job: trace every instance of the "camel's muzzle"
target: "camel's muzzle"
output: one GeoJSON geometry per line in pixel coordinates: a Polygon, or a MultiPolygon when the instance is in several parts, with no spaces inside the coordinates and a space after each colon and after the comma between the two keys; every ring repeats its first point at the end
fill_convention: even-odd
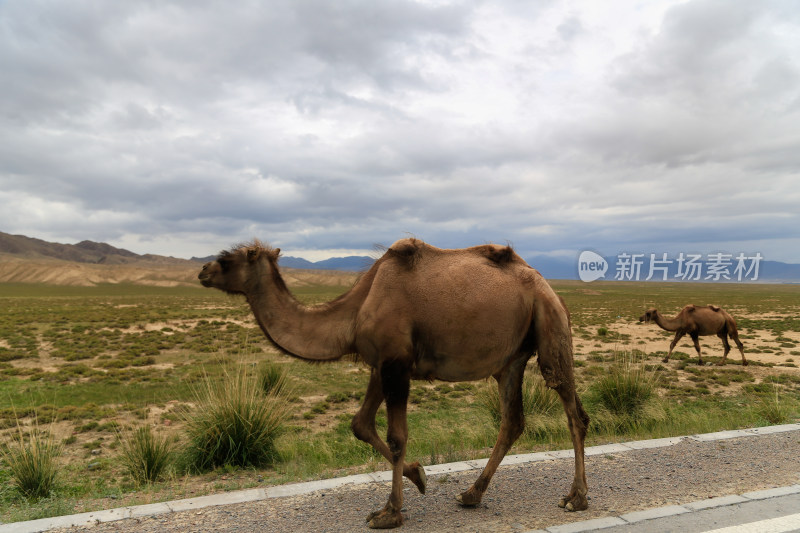
{"type": "Polygon", "coordinates": [[[198,278],[203,286],[207,287],[211,286],[209,267],[212,263],[206,263],[202,268],[199,274],[198,273],[198,278]]]}

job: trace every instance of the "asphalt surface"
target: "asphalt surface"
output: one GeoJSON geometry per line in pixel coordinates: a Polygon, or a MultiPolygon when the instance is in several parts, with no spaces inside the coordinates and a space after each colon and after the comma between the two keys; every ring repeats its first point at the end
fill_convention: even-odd
{"type": "MultiPolygon", "coordinates": [[[[572,450],[510,456],[498,470],[481,504],[472,510],[460,507],[453,498],[472,484],[483,464],[475,461],[428,467],[428,491],[421,495],[406,481],[403,532],[441,531],[508,532],[549,531],[553,533],[601,530],[611,532],[636,531],[707,531],[729,526],[733,516],[752,523],[768,520],[749,508],[763,504],[776,505],[788,497],[780,513],[785,523],[763,531],[792,531],[792,515],[800,512],[795,506],[800,494],[800,424],[665,439],[614,444],[587,448],[587,471],[590,509],[572,514],[557,507],[558,498],[568,491],[573,473],[572,450]],[[661,525],[663,520],[679,520],[673,525],[661,525]]],[[[367,531],[365,516],[385,504],[389,491],[388,475],[384,472],[330,480],[248,490],[185,500],[1,525],[0,533],[44,531],[140,532],[231,531],[287,532],[291,531],[332,532],[367,531]]]]}

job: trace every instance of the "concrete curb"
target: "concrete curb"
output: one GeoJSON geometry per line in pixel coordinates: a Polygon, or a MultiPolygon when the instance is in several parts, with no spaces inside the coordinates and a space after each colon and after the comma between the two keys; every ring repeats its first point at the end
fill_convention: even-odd
{"type": "MultiPolygon", "coordinates": [[[[96,524],[146,516],[153,516],[174,512],[293,496],[345,486],[391,481],[391,472],[385,471],[344,477],[264,488],[252,489],[159,503],[118,508],[0,525],[0,533],[35,533],[60,528],[87,526],[96,524]]],[[[729,496],[696,502],[678,506],[669,506],[604,518],[553,526],[544,530],[550,533],[577,533],[633,523],[645,520],[749,501],[800,493],[800,484],[786,487],[748,493],[738,496],[729,496]]],[[[647,449],[672,446],[686,439],[705,442],[763,435],[792,431],[800,431],[800,423],[750,429],[726,431],[683,437],[676,437],[602,445],[586,448],[585,452],[587,456],[618,453],[639,449],[647,449]]],[[[501,464],[503,466],[574,457],[573,449],[556,451],[514,455],[506,457],[501,464]]],[[[425,471],[428,476],[483,468],[486,463],[485,459],[426,466],[425,471]]]]}

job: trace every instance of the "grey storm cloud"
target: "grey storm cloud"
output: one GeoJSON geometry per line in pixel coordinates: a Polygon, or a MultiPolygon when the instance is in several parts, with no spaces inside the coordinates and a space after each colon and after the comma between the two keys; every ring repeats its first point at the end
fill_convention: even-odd
{"type": "Polygon", "coordinates": [[[0,230],[63,242],[93,239],[145,253],[198,257],[258,236],[298,255],[370,250],[411,233],[445,247],[509,241],[526,253],[569,253],[588,248],[613,253],[622,249],[656,252],[695,247],[761,252],[771,258],[798,262],[800,182],[800,121],[800,14],[791,1],[708,0],[598,3],[592,2],[335,2],[300,0],[247,3],[204,1],[130,2],[12,0],[0,4],[0,183],[0,230]]]}

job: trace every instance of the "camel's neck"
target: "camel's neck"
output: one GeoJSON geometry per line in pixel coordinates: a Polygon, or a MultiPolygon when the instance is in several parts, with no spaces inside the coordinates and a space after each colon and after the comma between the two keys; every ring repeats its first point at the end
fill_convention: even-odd
{"type": "Polygon", "coordinates": [[[319,306],[309,307],[302,304],[290,293],[277,270],[271,271],[267,266],[245,295],[259,325],[268,338],[281,349],[289,354],[303,359],[320,361],[337,359],[354,351],[353,325],[365,293],[367,289],[359,288],[359,284],[343,296],[331,303],[319,306]]]}
{"type": "Polygon", "coordinates": [[[680,321],[676,318],[667,318],[663,316],[660,312],[656,311],[655,316],[655,321],[658,326],[667,331],[677,331],[680,327],[680,321]]]}

